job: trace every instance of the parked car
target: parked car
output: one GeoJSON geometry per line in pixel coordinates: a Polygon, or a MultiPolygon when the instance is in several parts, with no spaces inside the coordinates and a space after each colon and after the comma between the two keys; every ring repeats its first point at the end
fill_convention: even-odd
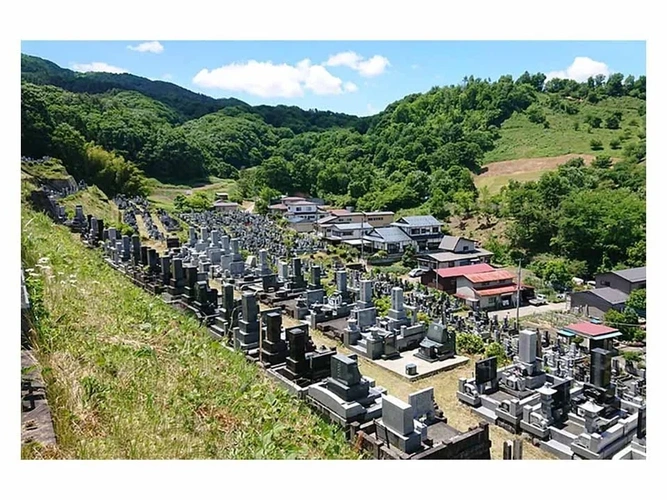
{"type": "Polygon", "coordinates": [[[544,305],[548,303],[547,300],[546,296],[545,296],[541,294],[537,294],[533,299],[529,300],[529,304],[536,306],[544,305]]]}
{"type": "Polygon", "coordinates": [[[425,272],[423,269],[419,268],[414,268],[416,269],[411,270],[408,274],[409,277],[414,278],[422,276],[425,272]]]}

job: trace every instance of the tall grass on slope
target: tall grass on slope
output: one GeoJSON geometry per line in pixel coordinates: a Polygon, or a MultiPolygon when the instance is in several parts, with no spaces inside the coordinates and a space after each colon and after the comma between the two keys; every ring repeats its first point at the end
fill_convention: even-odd
{"type": "Polygon", "coordinates": [[[247,363],[240,354],[229,352],[209,337],[204,328],[137,287],[104,263],[100,255],[83,247],[65,228],[56,226],[45,216],[24,207],[22,211],[22,262],[28,271],[28,286],[41,305],[35,337],[37,355],[43,367],[49,401],[53,413],[58,445],[56,450],[23,449],[24,458],[123,459],[165,459],[358,458],[338,428],[325,423],[303,404],[278,387],[255,366],[247,363]]]}

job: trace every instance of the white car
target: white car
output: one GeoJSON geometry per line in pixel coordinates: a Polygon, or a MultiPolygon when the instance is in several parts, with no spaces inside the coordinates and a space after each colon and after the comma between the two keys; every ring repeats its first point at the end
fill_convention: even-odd
{"type": "Polygon", "coordinates": [[[416,269],[411,270],[408,274],[409,277],[414,278],[422,276],[425,272],[424,270],[420,268],[416,268],[416,269]]]}

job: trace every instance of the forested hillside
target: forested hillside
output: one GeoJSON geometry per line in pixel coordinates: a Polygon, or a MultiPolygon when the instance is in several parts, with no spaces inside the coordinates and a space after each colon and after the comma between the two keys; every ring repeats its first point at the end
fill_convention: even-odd
{"type": "Polygon", "coordinates": [[[146,193],[145,175],[166,182],[190,183],[211,176],[238,179],[237,197],[260,199],[259,208],[279,193],[306,193],[340,206],[355,205],[358,209],[429,212],[445,220],[451,215],[502,219],[508,223],[505,233],[484,243],[494,246],[499,259],[530,258],[546,254],[566,259],[568,267],[585,265],[583,272],[644,261],[646,247],[637,242],[645,235],[645,148],[646,78],[616,74],[581,83],[525,73],[516,80],[506,75],[494,82],[467,76],[459,86],[435,87],[426,93],[407,96],[373,117],[362,118],[285,106],[250,106],[235,99],[216,100],[172,85],[129,75],[71,72],[39,58],[22,56],[22,155],[33,157],[51,156],[61,159],[74,176],[99,185],[105,192],[146,193]],[[475,188],[474,177],[488,161],[563,155],[569,153],[599,155],[591,168],[576,159],[532,183],[512,183],[495,196],[475,188]]]}

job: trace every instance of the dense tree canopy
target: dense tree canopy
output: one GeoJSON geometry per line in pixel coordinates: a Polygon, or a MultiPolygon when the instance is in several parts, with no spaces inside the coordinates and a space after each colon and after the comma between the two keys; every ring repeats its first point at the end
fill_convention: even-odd
{"type": "Polygon", "coordinates": [[[277,193],[314,195],[340,207],[351,205],[360,210],[424,211],[445,220],[453,213],[464,219],[476,214],[507,219],[506,244],[497,239],[488,242],[504,260],[520,256],[533,260],[545,280],[561,284],[574,274],[590,274],[603,269],[644,264],[646,256],[645,234],[646,160],[645,128],[638,123],[645,112],[646,78],[616,74],[591,78],[583,83],[525,73],[515,80],[506,74],[494,82],[469,76],[459,85],[436,87],[425,93],[406,96],[375,116],[365,118],[288,106],[251,106],[235,99],[215,99],[163,82],[157,82],[127,74],[75,73],[41,59],[22,56],[22,155],[32,157],[52,156],[61,159],[74,176],[99,185],[106,193],[146,191],[144,175],[168,182],[191,182],[211,176],[237,179],[239,196],[258,198],[263,209],[277,193]],[[581,110],[583,126],[616,136],[603,142],[593,136],[597,148],[612,147],[614,159],[602,154],[587,168],[582,159],[574,159],[532,182],[511,182],[496,196],[478,193],[474,182],[486,155],[495,149],[504,122],[514,115],[545,128],[560,115],[577,115],[581,110]]]}

